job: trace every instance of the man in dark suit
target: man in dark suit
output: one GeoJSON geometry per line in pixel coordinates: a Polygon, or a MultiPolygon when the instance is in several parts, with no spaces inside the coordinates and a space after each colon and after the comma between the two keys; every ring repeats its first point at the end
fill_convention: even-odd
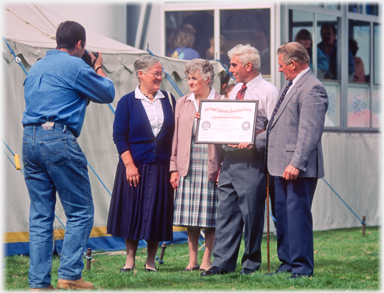
{"type": "Polygon", "coordinates": [[[328,105],[328,99],[326,91],[322,84],[315,76],[308,66],[309,58],[307,51],[300,43],[292,42],[280,46],[278,50],[278,70],[283,73],[288,83],[280,92],[278,100],[266,131],[258,135],[257,140],[266,139],[267,167],[269,174],[275,177],[275,209],[276,215],[277,249],[279,259],[282,263],[274,274],[284,272],[292,272],[291,278],[296,278],[313,275],[314,265],[313,240],[313,229],[311,207],[318,179],[324,176],[323,158],[321,142],[321,138],[324,128],[325,115],[328,105]]]}

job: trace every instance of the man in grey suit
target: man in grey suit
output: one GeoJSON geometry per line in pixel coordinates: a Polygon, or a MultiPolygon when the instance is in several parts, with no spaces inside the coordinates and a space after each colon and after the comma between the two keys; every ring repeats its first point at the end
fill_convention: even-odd
{"type": "Polygon", "coordinates": [[[328,106],[328,99],[326,91],[322,84],[315,76],[308,66],[309,58],[307,51],[300,43],[292,42],[280,46],[277,52],[278,56],[278,68],[288,82],[287,86],[280,92],[279,99],[276,105],[266,131],[258,135],[256,139],[256,146],[260,146],[261,141],[266,141],[267,167],[269,174],[275,176],[275,201],[277,244],[278,257],[281,263],[277,271],[269,275],[285,272],[291,272],[290,278],[299,278],[303,276],[312,276],[314,267],[313,238],[313,231],[311,207],[318,179],[324,176],[323,158],[321,140],[324,127],[325,114],[328,106]]]}
{"type": "MultiPolygon", "coordinates": [[[[205,276],[221,274],[235,271],[239,249],[243,231],[245,250],[241,260],[242,268],[240,274],[251,274],[261,266],[261,244],[263,233],[264,215],[266,192],[266,180],[264,172],[264,151],[259,152],[253,145],[244,142],[234,146],[224,146],[225,153],[218,184],[218,192],[219,202],[217,213],[215,240],[213,251],[214,258],[212,267],[200,275],[205,276]]],[[[259,100],[256,124],[256,132],[264,130],[264,119],[270,119],[278,96],[278,91],[275,86],[263,79],[260,73],[260,59],[259,52],[248,44],[236,46],[228,52],[230,59],[230,71],[238,82],[229,96],[229,100],[239,99],[244,100],[259,100]]]]}

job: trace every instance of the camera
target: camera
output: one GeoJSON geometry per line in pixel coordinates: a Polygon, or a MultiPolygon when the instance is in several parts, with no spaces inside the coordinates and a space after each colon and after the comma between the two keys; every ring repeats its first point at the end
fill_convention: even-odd
{"type": "MultiPolygon", "coordinates": [[[[89,53],[86,49],[85,52],[82,57],[82,58],[87,64],[93,68],[94,66],[94,61],[93,64],[90,55],[89,57],[89,53]]],[[[98,57],[100,55],[96,52],[92,52],[92,53],[95,57],[96,58],[95,61],[98,57]]]]}

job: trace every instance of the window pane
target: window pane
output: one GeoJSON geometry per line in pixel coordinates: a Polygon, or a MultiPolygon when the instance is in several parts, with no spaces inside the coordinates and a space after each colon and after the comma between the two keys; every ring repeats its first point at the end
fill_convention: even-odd
{"type": "Polygon", "coordinates": [[[326,89],[328,97],[328,108],[326,113],[325,122],[325,126],[328,127],[339,127],[340,125],[340,113],[341,95],[340,84],[338,83],[333,82],[324,80],[323,84],[326,89]]]}
{"type": "Polygon", "coordinates": [[[379,24],[374,24],[373,43],[374,48],[373,53],[373,82],[376,84],[381,84],[381,72],[382,68],[381,59],[381,25],[379,24]]]}
{"type": "MultiPolygon", "coordinates": [[[[317,36],[320,41],[317,46],[317,74],[318,78],[323,79],[327,79],[340,80],[340,62],[338,53],[337,40],[337,17],[320,14],[318,14],[318,20],[316,30],[317,36]]],[[[352,53],[351,54],[351,58],[353,58],[352,53]]]]}
{"type": "Polygon", "coordinates": [[[379,5],[377,4],[369,4],[359,3],[355,3],[353,4],[349,4],[348,7],[348,11],[354,13],[365,14],[370,15],[374,15],[378,16],[379,14],[379,5]]]}
{"type": "Polygon", "coordinates": [[[380,122],[379,117],[380,119],[381,100],[381,87],[377,86],[374,86],[373,88],[372,99],[372,127],[377,128],[381,127],[380,126],[380,122]]]}
{"type": "Polygon", "coordinates": [[[352,82],[357,82],[362,83],[369,82],[370,76],[370,54],[371,50],[370,45],[370,23],[361,21],[349,20],[349,47],[354,57],[354,70],[353,77],[349,80],[352,82]]]}
{"type": "Polygon", "coordinates": [[[365,11],[367,15],[373,15],[378,16],[379,14],[379,4],[365,4],[365,11]]]}
{"type": "Polygon", "coordinates": [[[235,46],[239,44],[249,44],[259,50],[261,59],[261,65],[260,72],[264,75],[270,75],[270,54],[271,56],[270,47],[270,9],[248,9],[242,10],[220,10],[220,32],[225,38],[225,43],[222,45],[221,50],[222,54],[227,56],[227,52],[235,46]]]}
{"type": "Polygon", "coordinates": [[[372,127],[378,128],[380,127],[380,123],[379,119],[381,110],[381,96],[382,98],[381,89],[381,71],[382,67],[381,60],[381,44],[380,46],[381,40],[381,24],[374,24],[373,43],[374,50],[373,59],[373,81],[374,83],[372,97],[372,127]]]}
{"type": "Polygon", "coordinates": [[[363,12],[364,4],[362,3],[356,3],[352,4],[349,4],[348,7],[348,11],[354,13],[358,13],[362,14],[363,12]]]}
{"type": "Polygon", "coordinates": [[[190,60],[194,58],[206,58],[207,51],[210,47],[210,39],[214,33],[213,25],[214,21],[213,16],[213,10],[208,11],[175,11],[165,12],[166,42],[166,55],[170,57],[181,59],[190,60]]]}
{"type": "Polygon", "coordinates": [[[313,41],[314,43],[313,35],[314,29],[313,24],[314,14],[312,13],[294,10],[291,10],[289,14],[289,25],[290,23],[289,32],[289,41],[293,41],[301,43],[307,50],[310,58],[310,62],[309,65],[312,70],[314,70],[313,65],[313,41]]]}
{"type": "Polygon", "coordinates": [[[323,7],[328,9],[339,10],[340,10],[340,4],[334,4],[327,2],[325,3],[324,3],[323,7]]]}
{"type": "Polygon", "coordinates": [[[371,116],[370,107],[370,95],[369,86],[365,85],[351,84],[350,83],[348,91],[348,107],[347,105],[348,112],[348,116],[347,127],[370,127],[371,116]]]}

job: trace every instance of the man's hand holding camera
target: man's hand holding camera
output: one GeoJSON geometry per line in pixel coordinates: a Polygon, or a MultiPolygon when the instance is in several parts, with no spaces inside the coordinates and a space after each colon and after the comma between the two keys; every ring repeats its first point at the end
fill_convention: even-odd
{"type": "Polygon", "coordinates": [[[87,53],[90,55],[92,64],[93,64],[93,68],[94,68],[96,73],[101,76],[106,77],[106,75],[103,70],[102,65],[103,61],[101,52],[97,52],[96,54],[94,53],[87,53]]]}

